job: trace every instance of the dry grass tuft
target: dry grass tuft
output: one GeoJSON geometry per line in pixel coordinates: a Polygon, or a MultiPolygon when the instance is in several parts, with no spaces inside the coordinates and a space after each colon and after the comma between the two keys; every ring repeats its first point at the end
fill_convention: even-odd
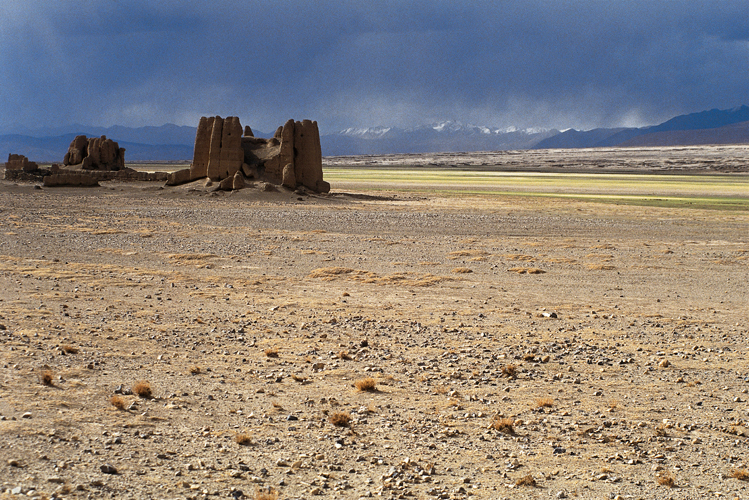
{"type": "Polygon", "coordinates": [[[451,270],[452,273],[462,274],[466,274],[474,272],[469,268],[463,267],[458,267],[451,270]]]}
{"type": "Polygon", "coordinates": [[[453,259],[460,257],[483,257],[489,255],[489,253],[483,250],[461,250],[457,251],[449,252],[449,256],[453,259]]]}
{"type": "Polygon", "coordinates": [[[153,398],[152,389],[149,382],[144,380],[136,382],[132,389],[133,393],[143,398],[148,399],[153,398]]]}
{"type": "Polygon", "coordinates": [[[657,478],[657,483],[662,486],[666,486],[670,488],[674,488],[676,486],[674,477],[669,473],[666,473],[657,478]]]}
{"type": "Polygon", "coordinates": [[[49,369],[43,369],[40,375],[40,380],[43,385],[48,386],[53,386],[53,376],[54,378],[53,372],[49,369]]]}
{"type": "Polygon", "coordinates": [[[254,500],[278,500],[279,496],[279,492],[271,487],[267,490],[257,489],[254,496],[254,500]]]}
{"type": "Polygon", "coordinates": [[[125,399],[118,395],[114,395],[110,400],[110,404],[119,410],[124,410],[126,406],[126,402],[125,399]]]}
{"type": "Polygon", "coordinates": [[[351,421],[351,415],[347,412],[334,412],[329,418],[330,423],[338,427],[348,427],[351,421]]]}
{"type": "Polygon", "coordinates": [[[502,375],[509,378],[514,379],[517,377],[517,366],[512,364],[508,365],[506,365],[501,368],[502,375]]]}
{"type": "Polygon", "coordinates": [[[749,481],[749,470],[742,468],[743,469],[738,469],[732,470],[730,474],[729,475],[730,478],[732,478],[743,481],[749,481]]]}
{"type": "Polygon", "coordinates": [[[514,272],[518,274],[543,274],[547,272],[539,268],[531,267],[515,267],[508,269],[508,272],[514,272]]]}
{"type": "Polygon", "coordinates": [[[68,344],[64,344],[66,345],[61,346],[61,350],[67,354],[75,354],[79,352],[79,349],[76,347],[68,344]]]}
{"type": "Polygon", "coordinates": [[[515,434],[514,425],[514,420],[511,418],[504,418],[499,416],[495,416],[490,424],[489,428],[506,434],[513,435],[515,434]]]}
{"type": "Polygon", "coordinates": [[[201,373],[202,371],[201,367],[197,365],[193,366],[189,370],[192,375],[196,375],[201,373]]]}
{"type": "Polygon", "coordinates": [[[319,278],[327,280],[332,280],[339,276],[352,273],[354,272],[354,269],[341,267],[328,267],[315,269],[307,276],[313,278],[319,278]]]}
{"type": "Polygon", "coordinates": [[[264,354],[265,352],[266,357],[272,358],[276,358],[278,357],[279,349],[274,347],[269,348],[265,349],[264,354]]]}
{"type": "Polygon", "coordinates": [[[550,408],[554,406],[554,400],[551,398],[545,397],[547,398],[539,398],[536,400],[536,404],[538,408],[550,408]]]}
{"type": "Polygon", "coordinates": [[[169,258],[176,261],[190,261],[201,260],[219,257],[214,254],[197,254],[172,254],[168,255],[169,258]]]}
{"type": "Polygon", "coordinates": [[[240,433],[235,435],[234,440],[236,443],[242,446],[247,446],[252,444],[252,440],[250,436],[249,435],[244,433],[240,433]]]}
{"type": "Polygon", "coordinates": [[[360,379],[355,382],[355,386],[357,390],[364,392],[376,392],[376,382],[373,378],[369,377],[369,378],[360,379]]]}
{"type": "Polygon", "coordinates": [[[537,485],[536,481],[535,480],[530,473],[527,475],[521,478],[516,481],[515,485],[518,486],[536,487],[537,485]]]}

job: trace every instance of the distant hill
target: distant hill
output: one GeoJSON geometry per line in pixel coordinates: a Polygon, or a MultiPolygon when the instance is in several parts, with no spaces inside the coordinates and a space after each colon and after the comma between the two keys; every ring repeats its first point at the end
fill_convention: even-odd
{"type": "MultiPolygon", "coordinates": [[[[712,110],[678,116],[658,125],[638,128],[601,128],[585,131],[571,129],[564,131],[541,129],[492,128],[449,121],[409,128],[382,127],[362,128],[351,128],[321,135],[321,148],[324,156],[413,153],[492,151],[526,149],[589,148],[596,147],[696,145],[703,144],[749,144],[749,105],[726,110],[712,110]]],[[[98,136],[105,135],[126,149],[125,161],[188,161],[192,159],[196,128],[169,124],[157,127],[150,126],[137,128],[114,126],[106,128],[75,124],[64,127],[29,129],[17,129],[0,137],[0,163],[11,153],[22,154],[37,162],[61,162],[72,139],[77,135],[98,136]]],[[[257,137],[268,137],[272,134],[255,131],[257,137]]]]}
{"type": "Polygon", "coordinates": [[[585,131],[579,131],[572,129],[542,140],[533,146],[534,149],[561,148],[581,148],[646,145],[656,146],[740,143],[749,143],[749,135],[742,126],[729,128],[733,125],[749,121],[749,106],[744,105],[730,110],[712,110],[678,116],[658,125],[638,128],[606,129],[602,128],[585,131]],[[727,130],[717,131],[724,128],[727,130]]]}
{"type": "Polygon", "coordinates": [[[717,128],[665,131],[654,132],[638,136],[619,144],[623,147],[640,146],[668,146],[691,145],[722,144],[736,144],[749,143],[749,121],[738,123],[717,128]]]}

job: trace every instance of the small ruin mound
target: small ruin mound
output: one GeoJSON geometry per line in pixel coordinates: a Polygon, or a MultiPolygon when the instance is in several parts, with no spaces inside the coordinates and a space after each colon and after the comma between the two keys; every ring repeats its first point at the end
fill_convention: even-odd
{"type": "Polygon", "coordinates": [[[289,120],[277,130],[272,139],[255,138],[249,125],[243,129],[238,117],[201,117],[197,129],[193,161],[190,168],[170,173],[166,185],[178,185],[204,178],[219,183],[219,189],[226,190],[242,189],[246,184],[245,180],[253,179],[287,187],[292,190],[302,187],[318,193],[327,193],[330,189],[330,184],[323,180],[321,147],[317,122],[308,120],[299,121],[289,120]]]}
{"type": "Polygon", "coordinates": [[[124,169],[124,157],[125,149],[119,147],[118,143],[104,136],[97,138],[87,138],[84,134],[76,137],[71,143],[64,157],[63,165],[67,166],[76,167],[85,170],[93,170],[116,171],[124,169]]]}

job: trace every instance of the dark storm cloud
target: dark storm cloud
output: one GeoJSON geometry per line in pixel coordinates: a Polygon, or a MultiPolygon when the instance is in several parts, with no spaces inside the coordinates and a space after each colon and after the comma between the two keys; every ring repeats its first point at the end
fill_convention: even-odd
{"type": "Polygon", "coordinates": [[[35,0],[16,5],[0,5],[0,126],[80,122],[95,124],[194,124],[201,114],[235,114],[259,129],[269,130],[289,117],[313,117],[327,130],[352,126],[415,124],[444,119],[499,126],[593,127],[653,123],[680,113],[749,103],[749,22],[745,1],[700,2],[684,0],[644,2],[619,1],[369,2],[336,1],[216,2],[35,0]]]}

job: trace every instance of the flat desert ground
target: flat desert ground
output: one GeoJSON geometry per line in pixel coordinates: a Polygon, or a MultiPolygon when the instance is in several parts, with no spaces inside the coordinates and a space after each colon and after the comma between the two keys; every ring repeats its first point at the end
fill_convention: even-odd
{"type": "Polygon", "coordinates": [[[0,180],[0,498],[342,498],[487,499],[544,498],[637,499],[749,498],[749,147],[526,152],[326,159],[327,196],[250,188],[234,193],[210,193],[199,184],[167,189],[158,184],[105,182],[98,188],[48,188],[0,180]]]}

